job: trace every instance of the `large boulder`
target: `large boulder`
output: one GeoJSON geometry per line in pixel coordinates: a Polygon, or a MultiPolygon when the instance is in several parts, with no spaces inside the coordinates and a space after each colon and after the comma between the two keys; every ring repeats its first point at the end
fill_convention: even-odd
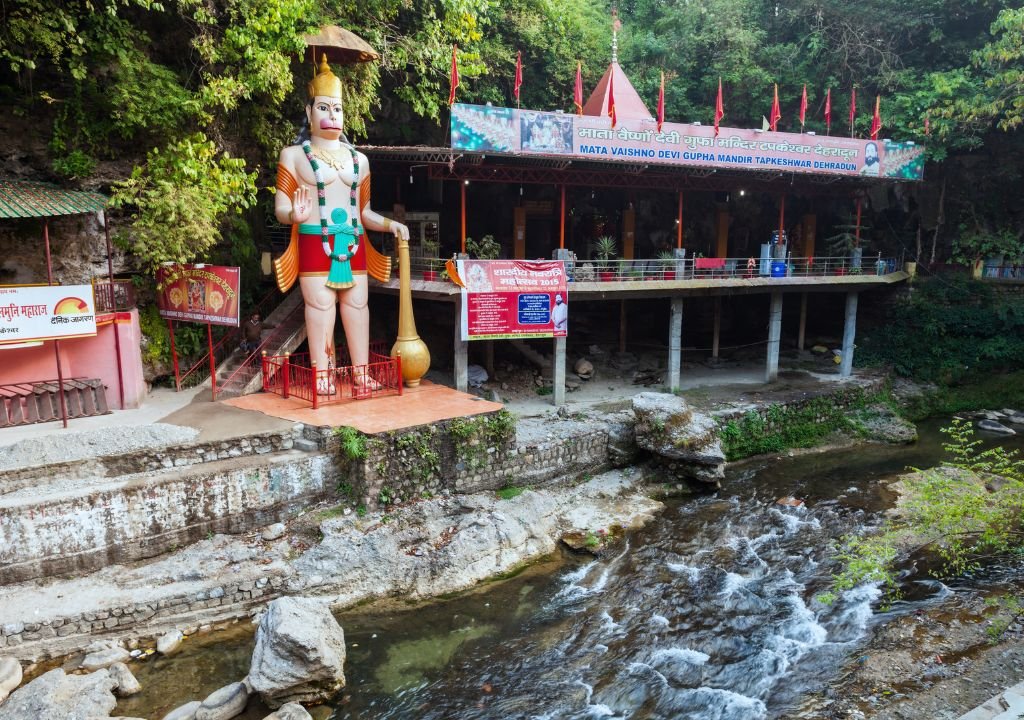
{"type": "Polygon", "coordinates": [[[22,668],[19,662],[14,658],[0,656],[0,702],[1,704],[16,687],[21,683],[23,676],[22,668]]]}
{"type": "Polygon", "coordinates": [[[662,465],[678,478],[716,484],[724,477],[725,457],[718,435],[718,426],[714,419],[707,415],[692,411],[683,399],[672,394],[645,392],[634,396],[632,406],[636,420],[635,431],[637,445],[662,459],[662,465]]]}
{"type": "Polygon", "coordinates": [[[344,665],[346,654],[343,630],[324,603],[310,598],[283,597],[273,600],[268,606],[257,631],[249,678],[250,685],[269,707],[276,708],[288,702],[313,703],[326,701],[345,686],[344,665]]]}
{"type": "Polygon", "coordinates": [[[115,682],[106,669],[84,675],[66,675],[62,669],[53,669],[14,692],[0,707],[0,720],[21,720],[50,718],[64,720],[82,720],[93,717],[109,717],[117,702],[113,692],[115,682]]]}

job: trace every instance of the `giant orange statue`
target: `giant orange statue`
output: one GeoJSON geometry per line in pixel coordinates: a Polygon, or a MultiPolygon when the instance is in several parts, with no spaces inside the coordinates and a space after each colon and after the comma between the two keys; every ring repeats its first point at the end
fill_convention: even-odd
{"type": "MultiPolygon", "coordinates": [[[[288,250],[274,263],[278,287],[286,293],[298,278],[305,305],[305,316],[310,356],[318,369],[333,368],[335,360],[334,346],[335,304],[339,306],[351,363],[356,367],[369,363],[368,273],[383,282],[390,278],[391,262],[372,247],[364,230],[392,232],[399,241],[408,241],[408,227],[375,213],[370,206],[370,171],[367,158],[348,143],[343,133],[342,83],[329,67],[325,56],[314,79],[308,84],[308,138],[300,134],[300,144],[284,147],[279,158],[275,214],[280,223],[293,225],[288,250]]],[[[317,393],[325,395],[334,393],[332,375],[319,376],[317,393]]],[[[356,381],[366,388],[376,385],[370,376],[357,376],[356,381]]]]}

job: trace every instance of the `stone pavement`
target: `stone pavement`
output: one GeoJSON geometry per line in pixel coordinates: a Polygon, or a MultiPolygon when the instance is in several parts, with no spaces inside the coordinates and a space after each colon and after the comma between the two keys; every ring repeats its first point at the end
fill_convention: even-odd
{"type": "Polygon", "coordinates": [[[1024,682],[1021,682],[987,701],[973,710],[961,716],[958,720],[1018,720],[1024,717],[1024,682]]]}

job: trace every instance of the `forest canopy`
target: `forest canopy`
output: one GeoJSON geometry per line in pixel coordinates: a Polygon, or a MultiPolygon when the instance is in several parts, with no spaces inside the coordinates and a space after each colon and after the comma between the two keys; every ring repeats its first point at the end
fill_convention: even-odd
{"type": "MultiPolygon", "coordinates": [[[[144,263],[202,258],[237,213],[255,202],[281,145],[290,141],[301,115],[302,89],[311,70],[303,61],[304,35],[327,23],[341,24],[367,40],[380,53],[380,61],[338,69],[348,86],[346,127],[352,138],[380,143],[444,143],[451,45],[460,47],[460,101],[510,105],[516,52],[523,52],[523,107],[571,110],[575,67],[580,61],[588,90],[610,61],[611,4],[573,0],[85,0],[9,0],[0,7],[0,92],[16,123],[33,135],[32,176],[108,189],[131,216],[144,263]],[[150,242],[159,229],[176,235],[167,244],[150,242]],[[170,221],[182,212],[190,213],[184,227],[170,221]]],[[[760,126],[777,82],[783,111],[781,130],[793,130],[802,86],[809,88],[808,129],[824,132],[823,107],[826,89],[832,89],[833,129],[845,127],[850,90],[856,87],[860,104],[857,133],[867,134],[873,97],[882,96],[883,136],[926,143],[930,160],[926,177],[887,241],[906,246],[923,233],[937,241],[940,257],[969,257],[993,246],[1020,253],[1024,224],[1019,202],[1024,154],[1024,9],[1007,0],[920,0],[916,2],[803,0],[783,4],[753,0],[633,0],[616,3],[623,26],[619,39],[620,61],[642,97],[653,106],[662,71],[666,79],[666,114],[669,120],[711,122],[719,77],[723,84],[727,126],[760,126]]]]}

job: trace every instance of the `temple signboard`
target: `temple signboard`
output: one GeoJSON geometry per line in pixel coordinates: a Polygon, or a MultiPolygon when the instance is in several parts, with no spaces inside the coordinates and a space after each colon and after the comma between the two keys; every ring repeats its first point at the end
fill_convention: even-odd
{"type": "Polygon", "coordinates": [[[159,268],[157,274],[157,302],[160,315],[166,319],[232,326],[239,326],[239,293],[240,271],[238,267],[200,265],[172,265],[159,268]]]}
{"type": "Polygon", "coordinates": [[[25,286],[0,286],[0,344],[32,342],[92,336],[97,335],[95,304],[92,285],[48,286],[33,285],[25,286]]]}
{"type": "Polygon", "coordinates": [[[918,180],[923,178],[924,148],[912,142],[899,142],[721,127],[717,138],[713,127],[693,124],[664,123],[660,132],[654,120],[625,120],[612,129],[610,117],[582,116],[499,107],[455,104],[451,116],[452,149],[461,151],[518,155],[551,155],[583,160],[751,170],[918,180]]]}
{"type": "Polygon", "coordinates": [[[461,315],[461,337],[465,340],[546,338],[566,336],[568,304],[567,280],[563,261],[477,260],[459,260],[457,266],[459,275],[464,281],[461,315]]]}

